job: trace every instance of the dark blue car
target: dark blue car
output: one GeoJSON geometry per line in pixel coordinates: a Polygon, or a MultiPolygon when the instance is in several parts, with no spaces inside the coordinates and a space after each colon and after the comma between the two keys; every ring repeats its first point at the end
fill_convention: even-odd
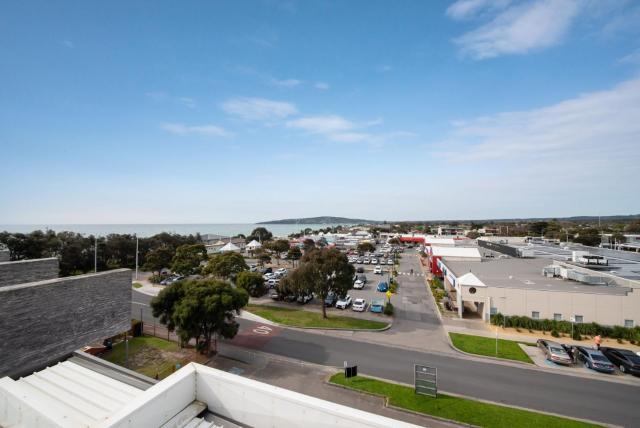
{"type": "Polygon", "coordinates": [[[383,281],[384,282],[380,282],[377,286],[377,291],[381,292],[385,292],[388,291],[388,287],[389,288],[387,283],[383,281]]]}

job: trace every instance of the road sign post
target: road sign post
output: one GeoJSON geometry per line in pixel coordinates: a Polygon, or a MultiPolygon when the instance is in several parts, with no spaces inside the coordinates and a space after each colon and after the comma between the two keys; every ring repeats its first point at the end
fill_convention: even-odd
{"type": "Polygon", "coordinates": [[[420,394],[430,396],[437,399],[437,368],[415,364],[414,365],[414,390],[416,394],[420,394]]]}

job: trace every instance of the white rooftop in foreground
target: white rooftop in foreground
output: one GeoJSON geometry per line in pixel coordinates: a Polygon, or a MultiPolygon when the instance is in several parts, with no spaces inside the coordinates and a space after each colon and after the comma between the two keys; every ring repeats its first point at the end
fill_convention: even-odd
{"type": "Polygon", "coordinates": [[[187,426],[230,427],[245,426],[258,428],[267,427],[285,428],[302,426],[312,428],[328,427],[377,428],[387,427],[408,428],[417,426],[301,394],[191,362],[167,378],[144,391],[71,362],[66,361],[16,381],[9,378],[0,379],[0,427],[183,427],[187,426]],[[214,423],[195,417],[204,406],[214,416],[214,423]]]}

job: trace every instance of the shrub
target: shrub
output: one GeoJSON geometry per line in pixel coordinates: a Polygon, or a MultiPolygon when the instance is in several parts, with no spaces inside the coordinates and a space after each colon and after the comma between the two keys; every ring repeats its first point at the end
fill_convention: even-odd
{"type": "Polygon", "coordinates": [[[551,335],[556,338],[560,337],[560,336],[559,332],[555,329],[554,328],[551,332],[551,335]]]}
{"type": "Polygon", "coordinates": [[[390,285],[389,290],[393,293],[395,294],[397,290],[397,284],[394,282],[393,281],[390,285]]]}
{"type": "Polygon", "coordinates": [[[389,302],[385,305],[384,310],[384,314],[387,315],[393,315],[394,313],[394,307],[391,302],[389,302]]]}
{"type": "MultiPolygon", "coordinates": [[[[572,329],[572,323],[568,321],[559,321],[547,319],[538,320],[523,316],[505,316],[499,313],[491,316],[491,323],[495,325],[505,325],[506,327],[521,328],[530,330],[549,331],[556,331],[559,336],[566,335],[571,335],[572,329]]],[[[578,337],[586,336],[593,337],[597,335],[604,337],[640,342],[640,325],[632,328],[627,328],[620,326],[609,327],[600,325],[596,323],[582,323],[573,325],[574,336],[578,337]]]]}
{"type": "Polygon", "coordinates": [[[149,281],[152,283],[156,284],[160,283],[163,279],[162,275],[154,274],[149,277],[149,281]]]}

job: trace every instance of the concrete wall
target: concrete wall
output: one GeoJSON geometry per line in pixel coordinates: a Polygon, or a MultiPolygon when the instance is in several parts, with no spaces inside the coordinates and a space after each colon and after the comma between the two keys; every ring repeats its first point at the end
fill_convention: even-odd
{"type": "Polygon", "coordinates": [[[43,259],[37,259],[17,261],[7,262],[0,262],[0,287],[17,284],[39,281],[57,278],[59,273],[59,264],[57,258],[47,258],[43,259]]]}
{"type": "Polygon", "coordinates": [[[129,329],[131,314],[131,271],[126,268],[98,273],[68,277],[30,283],[0,287],[0,376],[21,374],[40,367],[94,341],[98,341],[129,329]]]}
{"type": "MultiPolygon", "coordinates": [[[[555,313],[562,314],[562,320],[568,321],[573,316],[582,314],[584,323],[595,322],[602,325],[617,325],[624,326],[625,320],[633,320],[635,325],[640,325],[640,289],[635,289],[626,295],[613,295],[590,293],[536,290],[496,287],[489,286],[482,291],[488,303],[490,298],[493,305],[501,314],[532,317],[533,310],[539,312],[540,319],[553,319],[555,313]]],[[[463,291],[463,299],[475,300],[469,297],[468,292],[463,291]]],[[[479,288],[477,294],[481,293],[479,288]]]]}

